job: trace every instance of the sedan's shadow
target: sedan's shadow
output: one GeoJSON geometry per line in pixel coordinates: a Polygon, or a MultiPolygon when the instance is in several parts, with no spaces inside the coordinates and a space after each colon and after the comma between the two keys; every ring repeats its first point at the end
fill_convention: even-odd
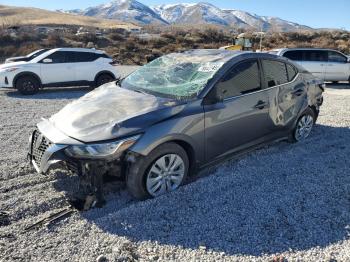
{"type": "Polygon", "coordinates": [[[47,88],[40,90],[37,94],[31,95],[23,95],[21,94],[17,91],[12,89],[4,90],[7,94],[7,96],[20,99],[36,100],[41,99],[75,99],[79,98],[89,92],[93,90],[95,88],[89,87],[68,87],[66,88],[47,88]]]}
{"type": "Polygon", "coordinates": [[[156,241],[160,244],[180,246],[190,249],[196,249],[200,246],[230,255],[254,255],[271,254],[293,250],[306,250],[317,247],[324,247],[349,238],[350,222],[350,146],[350,129],[346,128],[318,125],[309,139],[305,142],[292,145],[282,142],[246,155],[237,160],[226,162],[212,174],[197,180],[173,193],[143,202],[132,200],[124,188],[108,198],[115,199],[103,208],[82,213],[82,217],[110,234],[128,237],[136,241],[156,241]]]}

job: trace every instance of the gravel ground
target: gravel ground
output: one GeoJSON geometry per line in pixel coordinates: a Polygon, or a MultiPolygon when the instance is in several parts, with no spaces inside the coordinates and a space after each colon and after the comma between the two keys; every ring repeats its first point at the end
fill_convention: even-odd
{"type": "MultiPolygon", "coordinates": [[[[11,90],[0,90],[1,113],[0,118],[0,210],[8,212],[8,219],[0,218],[0,261],[97,261],[134,261],[298,261],[350,261],[350,86],[343,84],[328,86],[318,123],[311,136],[305,143],[293,144],[282,142],[258,150],[222,164],[208,171],[193,182],[173,193],[143,202],[135,201],[128,194],[123,183],[114,183],[108,186],[108,204],[103,208],[74,214],[54,224],[24,232],[24,228],[41,218],[67,205],[66,197],[74,188],[75,177],[66,176],[64,171],[57,170],[48,176],[37,175],[26,162],[25,158],[28,136],[41,117],[48,117],[68,103],[89,91],[85,88],[46,90],[32,97],[24,97],[11,90]]],[[[130,70],[123,67],[124,72],[130,70]]]]}

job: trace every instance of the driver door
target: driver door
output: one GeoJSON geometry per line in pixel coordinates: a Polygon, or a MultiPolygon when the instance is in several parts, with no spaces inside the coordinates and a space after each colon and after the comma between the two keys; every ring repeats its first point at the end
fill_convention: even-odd
{"type": "Polygon", "coordinates": [[[238,148],[268,134],[273,128],[273,124],[269,117],[269,105],[268,92],[262,89],[262,86],[260,65],[257,59],[253,59],[244,61],[234,66],[228,73],[214,88],[213,92],[217,92],[218,96],[222,96],[223,101],[210,105],[204,105],[205,121],[206,156],[208,160],[213,160],[234,151],[238,148]]]}
{"type": "Polygon", "coordinates": [[[74,60],[74,56],[69,54],[73,52],[57,51],[51,54],[41,61],[41,79],[43,84],[67,83],[76,81],[76,70],[74,60]]]}

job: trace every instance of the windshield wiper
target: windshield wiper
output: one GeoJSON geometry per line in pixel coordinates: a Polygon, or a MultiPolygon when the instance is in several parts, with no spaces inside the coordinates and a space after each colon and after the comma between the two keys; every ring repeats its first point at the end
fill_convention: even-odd
{"type": "Polygon", "coordinates": [[[147,92],[143,90],[139,89],[129,89],[135,92],[149,95],[150,93],[147,92]]]}

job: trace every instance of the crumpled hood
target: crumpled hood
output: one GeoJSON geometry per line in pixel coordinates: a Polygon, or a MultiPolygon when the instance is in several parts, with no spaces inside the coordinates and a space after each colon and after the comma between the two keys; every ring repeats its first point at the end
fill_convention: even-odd
{"type": "Polygon", "coordinates": [[[175,100],[166,99],[132,91],[118,87],[113,83],[109,83],[89,93],[77,100],[72,102],[50,118],[49,121],[58,129],[68,136],[84,142],[93,142],[107,140],[136,133],[146,127],[165,118],[169,117],[180,111],[182,107],[172,110],[177,103],[175,100]]]}

